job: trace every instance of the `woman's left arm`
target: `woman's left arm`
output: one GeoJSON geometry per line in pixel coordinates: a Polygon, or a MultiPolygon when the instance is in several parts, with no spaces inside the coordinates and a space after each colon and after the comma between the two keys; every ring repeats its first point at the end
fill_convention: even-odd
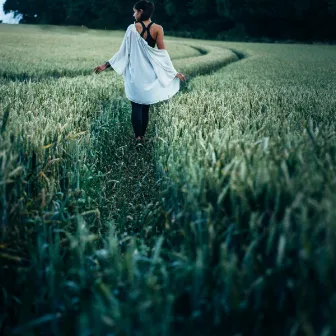
{"type": "Polygon", "coordinates": [[[112,66],[110,65],[109,61],[106,62],[102,65],[101,66],[97,66],[93,71],[98,74],[103,71],[104,71],[108,68],[112,66]]]}
{"type": "Polygon", "coordinates": [[[109,60],[102,65],[95,68],[94,71],[96,73],[100,73],[101,71],[105,71],[107,68],[112,67],[118,74],[122,75],[124,72],[129,60],[129,27],[126,32],[123,40],[118,52],[109,60]]]}

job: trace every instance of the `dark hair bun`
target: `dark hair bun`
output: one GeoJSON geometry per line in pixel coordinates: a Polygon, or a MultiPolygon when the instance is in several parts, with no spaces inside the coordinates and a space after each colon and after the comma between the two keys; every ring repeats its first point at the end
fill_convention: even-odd
{"type": "Polygon", "coordinates": [[[155,8],[154,3],[151,2],[147,0],[141,0],[134,4],[136,5],[132,6],[137,10],[143,10],[143,12],[141,16],[140,21],[145,21],[149,19],[150,19],[154,12],[155,8]]]}

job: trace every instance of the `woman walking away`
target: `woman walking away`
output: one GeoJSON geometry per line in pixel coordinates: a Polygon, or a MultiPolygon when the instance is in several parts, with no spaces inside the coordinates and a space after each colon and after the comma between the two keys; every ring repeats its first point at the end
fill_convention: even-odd
{"type": "Polygon", "coordinates": [[[127,29],[122,43],[118,52],[108,61],[104,64],[95,68],[94,72],[98,74],[111,66],[118,74],[123,76],[126,96],[130,101],[132,106],[132,112],[131,119],[136,140],[142,143],[148,122],[150,105],[169,99],[179,91],[180,87],[180,80],[185,82],[186,78],[183,74],[176,71],[173,65],[163,40],[164,34],[162,26],[156,24],[151,21],[151,17],[154,11],[154,3],[145,0],[137,2],[133,7],[135,22],[129,25],[127,29]]]}

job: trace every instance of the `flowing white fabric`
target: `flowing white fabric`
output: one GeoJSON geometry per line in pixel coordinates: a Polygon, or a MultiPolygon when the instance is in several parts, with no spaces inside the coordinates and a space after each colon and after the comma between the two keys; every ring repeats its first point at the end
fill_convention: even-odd
{"type": "Polygon", "coordinates": [[[149,105],[169,99],[179,91],[180,87],[180,79],[175,77],[178,72],[175,70],[167,50],[165,49],[155,49],[148,45],[148,42],[143,39],[138,32],[134,23],[127,28],[124,38],[119,50],[109,61],[115,71],[124,78],[125,92],[127,98],[136,103],[149,105]]]}

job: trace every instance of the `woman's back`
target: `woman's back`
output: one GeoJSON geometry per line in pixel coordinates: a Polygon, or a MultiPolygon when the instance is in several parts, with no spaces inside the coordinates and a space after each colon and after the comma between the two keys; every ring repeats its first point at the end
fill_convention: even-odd
{"type": "Polygon", "coordinates": [[[163,40],[163,27],[153,22],[147,23],[147,26],[144,22],[140,21],[135,24],[137,32],[148,42],[148,43],[151,47],[155,48],[155,44],[157,45],[158,49],[165,49],[165,46],[163,40]]]}
{"type": "Polygon", "coordinates": [[[140,35],[149,43],[147,44],[153,48],[154,48],[156,43],[156,39],[152,37],[151,32],[150,34],[150,29],[154,22],[150,22],[147,26],[141,21],[140,22],[142,26],[142,30],[143,29],[140,35]]]}

